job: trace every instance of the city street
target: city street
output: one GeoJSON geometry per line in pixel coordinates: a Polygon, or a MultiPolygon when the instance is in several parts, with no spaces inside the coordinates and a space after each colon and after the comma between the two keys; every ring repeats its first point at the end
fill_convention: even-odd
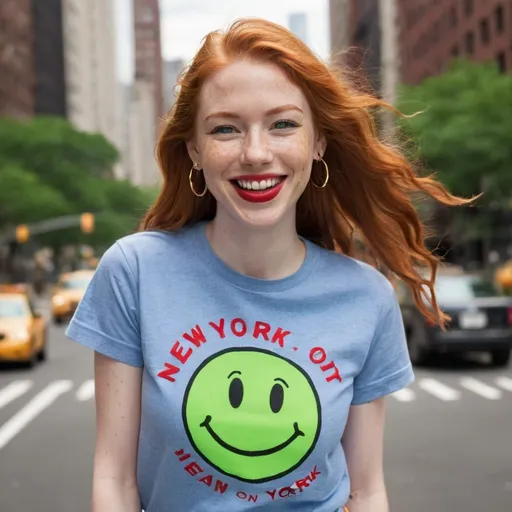
{"type": "MultiPolygon", "coordinates": [[[[389,418],[386,436],[386,472],[392,512],[475,512],[480,511],[509,512],[512,508],[512,369],[495,370],[480,362],[451,361],[417,371],[417,380],[412,386],[389,399],[389,418]]],[[[0,369],[0,512],[88,512],[94,437],[94,413],[92,353],[64,339],[64,327],[50,326],[51,341],[48,361],[31,370],[9,367],[0,369]]]]}

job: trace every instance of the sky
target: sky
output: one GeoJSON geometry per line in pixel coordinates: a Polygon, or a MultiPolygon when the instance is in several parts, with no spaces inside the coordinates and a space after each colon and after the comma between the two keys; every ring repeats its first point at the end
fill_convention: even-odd
{"type": "MultiPolygon", "coordinates": [[[[306,13],[308,17],[308,45],[322,58],[327,58],[329,50],[328,0],[160,0],[161,16],[162,55],[165,60],[182,59],[189,61],[198,49],[204,36],[210,31],[225,27],[235,20],[242,17],[261,17],[288,26],[288,16],[292,13],[306,13]]],[[[129,35],[132,21],[131,0],[113,0],[117,14],[117,46],[119,54],[118,73],[120,80],[124,83],[129,83],[133,75],[133,42],[129,35]]]]}

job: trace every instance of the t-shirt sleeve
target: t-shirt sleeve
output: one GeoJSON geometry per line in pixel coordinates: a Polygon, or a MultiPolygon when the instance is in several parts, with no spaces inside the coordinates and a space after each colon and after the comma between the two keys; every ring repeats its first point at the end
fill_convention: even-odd
{"type": "Polygon", "coordinates": [[[354,380],[354,391],[352,405],[359,405],[370,402],[384,396],[395,392],[409,385],[415,379],[408,351],[404,325],[398,301],[393,291],[392,295],[378,324],[364,364],[360,372],[354,380]]]}
{"type": "Polygon", "coordinates": [[[138,287],[136,275],[131,268],[120,244],[117,242],[105,252],[91,281],[66,331],[66,335],[71,339],[111,358],[130,365],[139,367],[143,367],[143,359],[139,326],[138,287]]]}

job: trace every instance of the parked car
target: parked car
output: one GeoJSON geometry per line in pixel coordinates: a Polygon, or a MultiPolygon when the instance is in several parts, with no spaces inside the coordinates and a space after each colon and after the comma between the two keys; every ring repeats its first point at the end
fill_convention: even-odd
{"type": "Polygon", "coordinates": [[[445,332],[438,326],[432,325],[421,315],[407,286],[402,281],[397,284],[397,294],[401,307],[411,360],[415,364],[424,363],[430,355],[456,352],[461,353],[477,351],[490,353],[493,366],[507,366],[510,360],[512,345],[512,297],[504,295],[494,283],[482,276],[468,274],[463,272],[440,272],[436,278],[435,287],[437,300],[440,308],[452,318],[445,332]]]}

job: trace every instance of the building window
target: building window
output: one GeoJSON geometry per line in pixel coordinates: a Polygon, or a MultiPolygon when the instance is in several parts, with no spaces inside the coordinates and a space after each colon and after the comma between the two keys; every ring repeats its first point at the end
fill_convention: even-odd
{"type": "Polygon", "coordinates": [[[456,27],[458,23],[458,17],[457,8],[456,6],[452,6],[450,10],[450,23],[451,27],[456,27]]]}
{"type": "Polygon", "coordinates": [[[474,5],[473,0],[464,0],[464,9],[466,16],[470,17],[473,13],[473,11],[474,5]]]}
{"type": "Polygon", "coordinates": [[[467,32],[465,38],[465,46],[466,54],[470,54],[469,55],[473,54],[474,50],[474,33],[472,32],[467,32]]]}
{"type": "Polygon", "coordinates": [[[505,52],[499,52],[497,55],[496,59],[500,72],[503,73],[506,71],[506,57],[505,52]]]}
{"type": "Polygon", "coordinates": [[[459,55],[459,49],[458,45],[456,45],[452,48],[451,52],[451,56],[454,58],[457,58],[459,55]]]}
{"type": "Polygon", "coordinates": [[[504,10],[502,5],[499,5],[495,10],[495,19],[496,29],[498,33],[502,33],[504,29],[504,10]]]}
{"type": "Polygon", "coordinates": [[[486,45],[489,43],[490,39],[490,28],[489,23],[487,19],[482,19],[480,22],[480,36],[482,44],[486,45]]]}

